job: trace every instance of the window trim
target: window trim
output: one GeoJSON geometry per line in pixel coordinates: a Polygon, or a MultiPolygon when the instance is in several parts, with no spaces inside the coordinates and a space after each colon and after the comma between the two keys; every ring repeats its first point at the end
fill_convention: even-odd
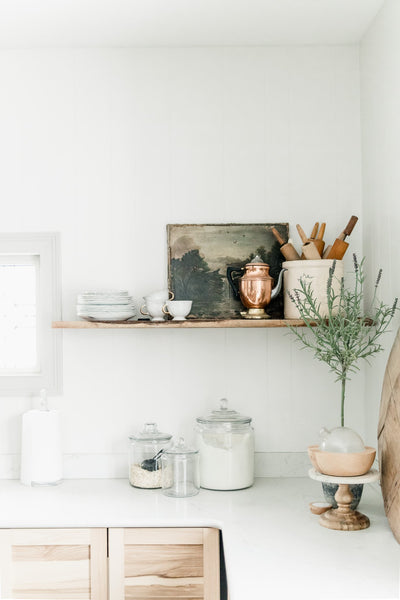
{"type": "MultiPolygon", "coordinates": [[[[0,269],[4,266],[9,266],[12,262],[12,266],[19,265],[27,265],[32,266],[35,270],[35,284],[36,288],[35,293],[35,301],[36,309],[39,304],[38,292],[39,288],[40,260],[40,255],[31,253],[27,254],[17,253],[19,254],[0,253],[0,269]]],[[[36,360],[35,368],[22,369],[14,369],[6,370],[0,369],[0,378],[8,375],[14,377],[20,375],[22,376],[40,373],[40,360],[41,352],[39,346],[40,341],[37,334],[38,330],[38,313],[35,314],[36,360]]]]}
{"type": "Polygon", "coordinates": [[[45,387],[49,394],[59,394],[62,390],[62,350],[61,337],[57,331],[52,328],[52,321],[61,319],[60,237],[59,233],[52,232],[34,233],[0,233],[0,254],[8,254],[12,255],[25,254],[39,255],[38,320],[38,350],[40,365],[39,373],[0,375],[0,396],[8,396],[35,394],[45,387]]]}

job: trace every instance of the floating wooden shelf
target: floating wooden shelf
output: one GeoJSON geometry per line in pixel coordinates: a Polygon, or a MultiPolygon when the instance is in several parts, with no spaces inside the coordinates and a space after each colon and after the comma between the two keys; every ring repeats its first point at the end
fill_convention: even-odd
{"type": "Polygon", "coordinates": [[[52,327],[58,329],[126,329],[175,328],[271,328],[293,326],[304,326],[304,322],[300,320],[271,319],[255,320],[236,318],[238,319],[188,319],[184,321],[171,321],[153,322],[146,320],[107,323],[103,322],[91,322],[82,320],[76,321],[56,321],[52,323],[52,327]]]}

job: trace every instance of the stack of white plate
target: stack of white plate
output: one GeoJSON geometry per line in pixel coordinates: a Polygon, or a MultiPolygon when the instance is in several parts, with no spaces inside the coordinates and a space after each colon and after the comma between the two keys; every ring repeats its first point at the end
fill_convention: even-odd
{"type": "Polygon", "coordinates": [[[132,298],[126,290],[107,290],[105,291],[86,291],[78,295],[77,302],[77,315],[83,319],[90,321],[112,322],[125,321],[135,316],[136,310],[132,298]]]}

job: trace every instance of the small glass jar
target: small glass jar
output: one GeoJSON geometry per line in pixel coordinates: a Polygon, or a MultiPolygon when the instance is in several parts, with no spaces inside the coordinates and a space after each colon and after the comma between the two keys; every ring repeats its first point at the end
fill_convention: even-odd
{"type": "Polygon", "coordinates": [[[190,497],[199,493],[200,484],[199,477],[199,455],[198,451],[187,446],[183,438],[180,438],[178,442],[164,453],[161,458],[162,464],[162,481],[163,495],[174,497],[190,497]]]}
{"type": "Polygon", "coordinates": [[[170,447],[172,435],[158,431],[156,423],[145,423],[144,428],[140,433],[129,436],[129,482],[133,487],[154,489],[161,488],[161,453],[170,447]]]}
{"type": "Polygon", "coordinates": [[[227,399],[221,399],[220,404],[220,409],[212,411],[210,415],[196,418],[196,446],[199,450],[200,460],[200,481],[201,487],[216,490],[234,490],[246,488],[252,486],[254,482],[254,432],[251,426],[251,418],[241,415],[236,411],[227,409],[227,399]]]}

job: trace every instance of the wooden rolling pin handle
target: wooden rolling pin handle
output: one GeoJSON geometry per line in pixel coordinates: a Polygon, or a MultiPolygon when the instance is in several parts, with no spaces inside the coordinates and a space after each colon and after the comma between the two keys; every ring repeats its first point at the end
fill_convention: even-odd
{"type": "Polygon", "coordinates": [[[316,237],[319,225],[319,222],[316,222],[312,230],[310,235],[310,239],[314,239],[316,237]]]}
{"type": "Polygon", "coordinates": [[[324,235],[326,226],[326,223],[322,223],[319,231],[316,237],[317,240],[323,240],[324,235]]]}
{"type": "Polygon", "coordinates": [[[271,230],[276,239],[281,246],[282,246],[287,243],[285,241],[283,238],[282,238],[278,231],[275,227],[271,227],[271,230]]]}
{"type": "Polygon", "coordinates": [[[353,215],[350,219],[349,222],[343,232],[344,236],[343,240],[344,239],[351,234],[358,220],[358,217],[353,215]]]}
{"type": "Polygon", "coordinates": [[[308,239],[304,231],[298,223],[296,226],[296,227],[300,237],[303,244],[307,243],[308,239]]]}
{"type": "Polygon", "coordinates": [[[300,260],[300,257],[293,245],[289,242],[285,242],[285,240],[281,237],[279,233],[275,227],[271,227],[271,231],[277,240],[280,245],[280,249],[282,254],[288,261],[295,260],[300,260]]]}

